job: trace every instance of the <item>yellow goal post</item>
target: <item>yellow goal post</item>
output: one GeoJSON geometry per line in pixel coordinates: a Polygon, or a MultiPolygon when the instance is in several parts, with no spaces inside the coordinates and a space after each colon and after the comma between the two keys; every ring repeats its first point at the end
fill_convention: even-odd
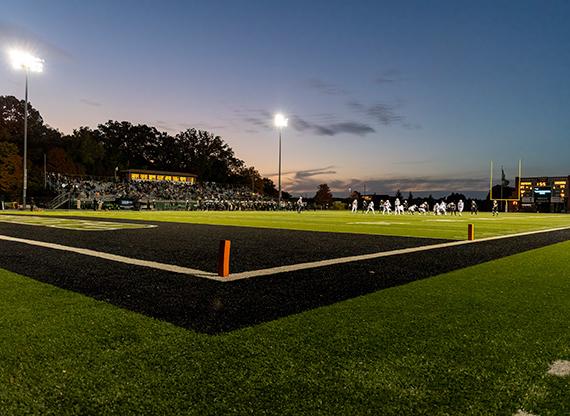
{"type": "MultiPolygon", "coordinates": [[[[492,201],[496,200],[497,201],[520,201],[521,197],[521,190],[522,168],[522,160],[518,160],[518,174],[517,193],[517,198],[493,198],[493,160],[490,160],[490,176],[489,199],[492,201]]],[[[501,181],[504,179],[501,177],[501,181]]]]}

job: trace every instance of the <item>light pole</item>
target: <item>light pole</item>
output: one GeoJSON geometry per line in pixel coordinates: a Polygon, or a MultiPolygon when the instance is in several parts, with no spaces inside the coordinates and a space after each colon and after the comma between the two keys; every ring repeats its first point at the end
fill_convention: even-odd
{"type": "Polygon", "coordinates": [[[274,125],[279,129],[279,156],[278,179],[278,209],[282,208],[281,207],[282,194],[281,179],[281,139],[282,129],[288,125],[288,119],[282,114],[279,113],[275,115],[274,121],[274,125]]]}
{"type": "Polygon", "coordinates": [[[23,69],[25,72],[25,96],[24,119],[24,134],[23,167],[23,208],[26,209],[27,178],[27,129],[28,107],[28,78],[30,72],[43,72],[43,60],[34,56],[27,52],[17,50],[13,50],[9,52],[12,65],[16,70],[23,69]]]}

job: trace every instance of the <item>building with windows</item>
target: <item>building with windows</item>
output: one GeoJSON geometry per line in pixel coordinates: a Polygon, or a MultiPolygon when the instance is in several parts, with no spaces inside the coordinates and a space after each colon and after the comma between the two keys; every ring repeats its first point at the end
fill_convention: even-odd
{"type": "Polygon", "coordinates": [[[527,177],[517,178],[517,185],[520,186],[520,210],[524,211],[557,213],[570,211],[570,200],[568,196],[568,191],[570,187],[570,176],[560,176],[556,177],[527,177]]]}
{"type": "Polygon", "coordinates": [[[193,184],[197,182],[197,175],[186,173],[172,172],[156,171],[136,169],[131,169],[129,170],[125,170],[121,172],[122,177],[128,180],[137,181],[137,180],[152,181],[164,181],[181,182],[193,184]]]}

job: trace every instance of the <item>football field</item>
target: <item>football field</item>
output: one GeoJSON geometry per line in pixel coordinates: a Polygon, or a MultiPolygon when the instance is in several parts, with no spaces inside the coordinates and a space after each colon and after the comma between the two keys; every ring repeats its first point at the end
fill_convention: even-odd
{"type": "Polygon", "coordinates": [[[297,230],[352,233],[452,239],[465,239],[467,235],[467,224],[474,223],[477,237],[487,237],[535,230],[548,229],[570,226],[570,217],[563,214],[503,213],[495,217],[485,211],[475,215],[464,212],[462,216],[413,215],[400,215],[364,214],[360,212],[353,214],[347,211],[305,211],[300,214],[294,212],[230,211],[88,211],[68,211],[22,212],[18,214],[46,216],[136,220],[166,222],[240,226],[297,230]]]}
{"type": "Polygon", "coordinates": [[[60,211],[27,213],[5,212],[0,217],[0,414],[291,414],[476,415],[513,414],[566,415],[570,413],[570,380],[563,370],[570,359],[570,296],[570,215],[514,214],[463,216],[352,214],[345,212],[90,212],[60,211]],[[216,275],[218,241],[231,239],[230,277],[222,278],[216,275]],[[466,241],[469,223],[474,224],[476,241],[466,241]]]}

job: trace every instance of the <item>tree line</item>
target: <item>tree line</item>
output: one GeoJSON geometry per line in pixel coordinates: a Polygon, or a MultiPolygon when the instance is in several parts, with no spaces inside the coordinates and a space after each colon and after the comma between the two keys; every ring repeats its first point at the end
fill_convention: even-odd
{"type": "MultiPolygon", "coordinates": [[[[113,176],[116,170],[143,169],[192,173],[197,175],[200,181],[206,181],[244,185],[268,196],[278,196],[273,180],[261,176],[256,169],[237,157],[231,147],[219,136],[207,131],[191,128],[173,135],[163,132],[152,126],[110,120],[96,128],[80,127],[71,134],[65,135],[45,123],[39,111],[28,103],[28,189],[31,196],[44,193],[44,160],[47,171],[73,175],[113,176]]],[[[24,101],[12,96],[0,96],[0,196],[17,201],[21,195],[23,178],[23,161],[24,101]]]]}

